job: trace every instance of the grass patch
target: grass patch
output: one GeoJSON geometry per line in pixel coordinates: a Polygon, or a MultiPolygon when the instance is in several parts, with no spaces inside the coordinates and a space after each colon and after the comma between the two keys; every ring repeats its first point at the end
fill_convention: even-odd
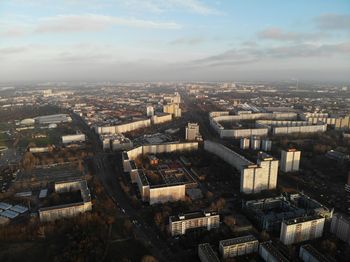
{"type": "Polygon", "coordinates": [[[141,261],[143,256],[149,254],[149,252],[147,248],[139,241],[132,239],[128,240],[119,242],[113,242],[109,247],[108,253],[107,256],[106,261],[133,261],[137,262],[141,261]]]}

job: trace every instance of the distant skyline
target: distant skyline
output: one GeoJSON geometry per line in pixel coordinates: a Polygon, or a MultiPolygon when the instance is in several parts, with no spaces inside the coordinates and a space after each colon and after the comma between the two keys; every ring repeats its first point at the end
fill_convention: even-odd
{"type": "Polygon", "coordinates": [[[269,0],[95,0],[0,0],[0,82],[25,81],[201,81],[286,80],[350,81],[350,0],[295,0],[291,1],[269,0]]]}

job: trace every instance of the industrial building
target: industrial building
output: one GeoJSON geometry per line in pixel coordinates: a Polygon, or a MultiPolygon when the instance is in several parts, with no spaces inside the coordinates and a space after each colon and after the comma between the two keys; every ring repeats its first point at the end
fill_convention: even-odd
{"type": "Polygon", "coordinates": [[[199,131],[199,127],[198,123],[188,123],[187,127],[185,129],[185,137],[186,141],[201,141],[202,139],[201,135],[199,131]]]}
{"type": "Polygon", "coordinates": [[[213,212],[200,211],[194,212],[184,214],[180,214],[176,216],[169,216],[169,229],[172,236],[182,235],[186,234],[186,231],[192,229],[205,228],[206,230],[210,230],[214,228],[218,228],[220,223],[220,218],[218,212],[213,212]]]}
{"type": "Polygon", "coordinates": [[[4,225],[9,223],[12,220],[18,217],[22,214],[26,213],[30,210],[26,207],[21,205],[14,205],[4,202],[0,202],[0,225],[4,225]]]}
{"type": "Polygon", "coordinates": [[[277,160],[266,154],[260,155],[256,165],[252,162],[235,152],[221,144],[220,144],[206,140],[204,143],[204,148],[205,150],[218,156],[241,172],[240,187],[241,192],[248,194],[261,192],[263,190],[275,189],[277,185],[278,165],[278,160],[277,160]]]}
{"type": "Polygon", "coordinates": [[[72,181],[55,182],[55,193],[61,193],[75,191],[80,191],[82,200],[81,202],[59,205],[41,208],[39,210],[39,217],[41,221],[51,221],[66,217],[71,217],[92,210],[92,205],[90,191],[87,185],[86,180],[70,180],[72,181]]]}
{"type": "Polygon", "coordinates": [[[44,147],[29,147],[29,152],[35,153],[39,153],[50,152],[54,149],[54,146],[48,146],[44,147]]]}
{"type": "Polygon", "coordinates": [[[270,198],[265,198],[256,200],[252,200],[243,202],[243,209],[247,216],[253,221],[260,230],[265,230],[269,232],[279,232],[281,228],[281,222],[286,219],[292,219],[305,216],[320,215],[330,221],[334,212],[315,200],[303,194],[286,194],[281,196],[270,198]]]}
{"type": "Polygon", "coordinates": [[[262,243],[261,243],[259,247],[259,254],[262,259],[266,262],[289,262],[289,261],[279,250],[271,241],[266,242],[262,243]]]}
{"type": "Polygon", "coordinates": [[[198,244],[198,255],[201,262],[220,262],[219,258],[218,257],[214,251],[209,243],[198,244]]]}
{"type": "Polygon", "coordinates": [[[258,252],[259,245],[259,241],[252,235],[247,235],[245,236],[223,240],[219,242],[219,250],[222,258],[225,259],[248,254],[256,252],[258,252]]]}
{"type": "Polygon", "coordinates": [[[331,262],[334,261],[328,258],[317,250],[312,246],[310,244],[306,244],[306,245],[301,246],[299,250],[299,258],[304,262],[331,262]]]}
{"type": "Polygon", "coordinates": [[[330,229],[331,233],[335,234],[338,238],[347,243],[350,244],[350,219],[349,217],[339,213],[337,213],[333,215],[331,223],[331,227],[330,229]]]}
{"type": "Polygon", "coordinates": [[[53,114],[55,115],[50,115],[35,117],[34,119],[37,123],[42,125],[47,124],[52,124],[67,123],[72,121],[72,119],[69,115],[65,114],[53,114]]]}
{"type": "Polygon", "coordinates": [[[282,150],[281,153],[281,166],[280,164],[281,171],[286,172],[295,172],[299,171],[299,167],[301,155],[301,151],[299,151],[295,149],[290,149],[286,150],[282,150]]]}
{"type": "Polygon", "coordinates": [[[313,216],[301,217],[282,221],[281,228],[280,236],[280,240],[283,244],[288,245],[318,238],[322,236],[325,222],[325,218],[319,215],[315,215],[317,216],[313,216]]]}
{"type": "Polygon", "coordinates": [[[66,135],[62,136],[62,143],[65,144],[80,142],[85,142],[86,138],[85,134],[75,134],[73,135],[66,135]]]}
{"type": "MultiPolygon", "coordinates": [[[[19,125],[24,126],[33,126],[35,124],[35,120],[31,118],[27,118],[22,120],[19,122],[19,125]]],[[[17,123],[16,124],[17,126],[17,123]]]]}

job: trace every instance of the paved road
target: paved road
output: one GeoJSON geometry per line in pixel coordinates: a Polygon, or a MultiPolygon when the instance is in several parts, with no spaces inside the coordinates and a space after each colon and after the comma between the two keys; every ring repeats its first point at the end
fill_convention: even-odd
{"type": "Polygon", "coordinates": [[[114,155],[100,154],[95,157],[96,166],[99,167],[97,174],[100,177],[106,192],[116,204],[122,213],[132,221],[134,221],[134,231],[138,239],[149,245],[154,256],[158,258],[161,261],[176,261],[171,256],[171,252],[166,244],[158,238],[159,237],[150,225],[144,224],[140,215],[140,210],[132,206],[129,199],[123,191],[118,181],[118,177],[123,175],[120,165],[113,165],[110,163],[121,163],[121,155],[114,155]]]}
{"type": "Polygon", "coordinates": [[[107,153],[102,152],[98,141],[98,137],[83,121],[79,116],[73,114],[73,118],[88,137],[93,146],[95,153],[93,160],[95,166],[96,174],[100,178],[106,193],[110,197],[120,210],[120,213],[130,220],[133,224],[134,232],[137,238],[141,240],[150,247],[152,254],[160,261],[177,261],[175,257],[170,250],[166,243],[162,241],[151,226],[144,224],[139,214],[140,210],[133,207],[128,197],[126,196],[121,187],[118,180],[118,176],[124,176],[121,164],[121,154],[107,153]]]}

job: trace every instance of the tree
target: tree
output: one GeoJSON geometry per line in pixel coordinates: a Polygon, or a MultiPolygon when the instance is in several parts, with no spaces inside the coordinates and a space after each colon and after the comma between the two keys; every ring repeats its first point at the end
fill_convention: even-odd
{"type": "Polygon", "coordinates": [[[262,232],[261,230],[260,237],[261,241],[266,241],[270,239],[270,237],[268,233],[264,230],[262,232]]]}
{"type": "Polygon", "coordinates": [[[207,191],[206,196],[209,200],[210,199],[213,197],[213,193],[209,191],[207,191]]]}
{"type": "Polygon", "coordinates": [[[211,208],[219,211],[223,209],[225,206],[226,202],[224,198],[220,198],[218,199],[214,202],[211,204],[211,208]]]}
{"type": "Polygon", "coordinates": [[[161,212],[157,212],[154,216],[154,220],[155,224],[159,227],[163,222],[163,217],[161,212]]]}
{"type": "Polygon", "coordinates": [[[145,255],[144,257],[143,255],[141,262],[158,262],[158,260],[154,257],[150,255],[145,255]]]}
{"type": "Polygon", "coordinates": [[[23,157],[22,161],[24,169],[28,171],[29,170],[33,169],[35,165],[36,160],[34,156],[31,152],[26,152],[23,157]]]}
{"type": "Polygon", "coordinates": [[[132,229],[132,222],[131,224],[130,220],[126,219],[128,220],[125,220],[124,225],[124,229],[125,235],[129,235],[127,234],[131,233],[132,229]]]}
{"type": "Polygon", "coordinates": [[[337,250],[337,246],[336,245],[333,241],[329,240],[324,240],[321,245],[324,250],[332,254],[333,253],[337,250]]]}
{"type": "Polygon", "coordinates": [[[234,217],[232,216],[226,216],[224,219],[224,223],[228,226],[229,226],[231,230],[233,230],[236,223],[236,221],[234,217]]]}

